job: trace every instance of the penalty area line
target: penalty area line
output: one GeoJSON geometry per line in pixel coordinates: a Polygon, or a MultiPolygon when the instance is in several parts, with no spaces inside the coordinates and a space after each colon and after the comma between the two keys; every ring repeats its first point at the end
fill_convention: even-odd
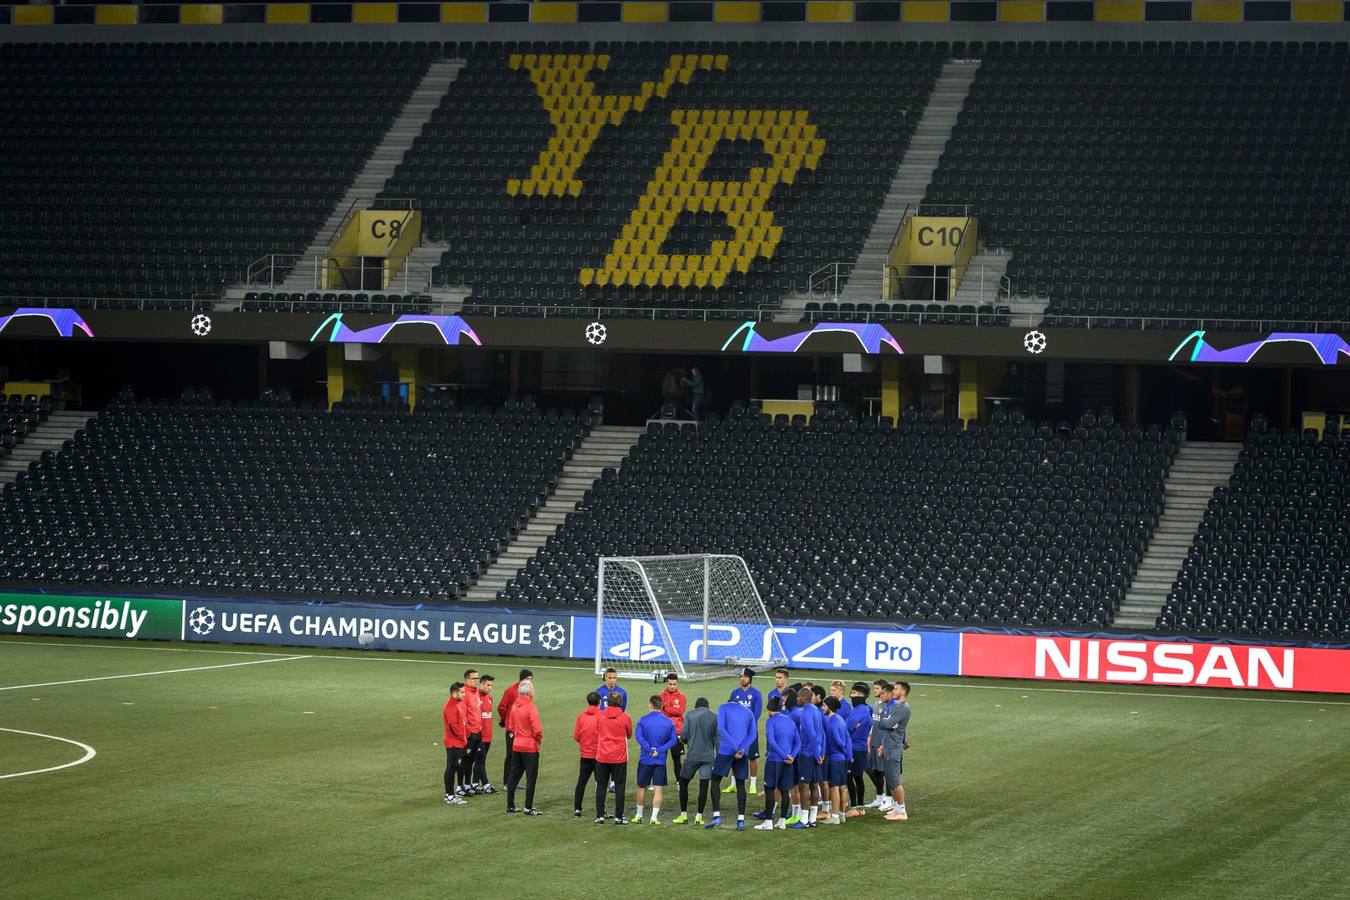
{"type": "Polygon", "coordinates": [[[8,691],[124,679],[204,671],[257,665],[312,658],[304,655],[295,655],[286,657],[247,661],[214,665],[104,676],[39,683],[4,686],[0,686],[0,691],[8,691]]]}
{"type": "Polygon", "coordinates": [[[56,766],[16,773],[0,774],[0,780],[29,776],[52,772],[80,765],[92,760],[98,753],[92,746],[76,740],[47,734],[0,727],[0,732],[6,732],[21,735],[37,737],[60,742],[72,745],[85,751],[83,756],[77,760],[56,766]]]}

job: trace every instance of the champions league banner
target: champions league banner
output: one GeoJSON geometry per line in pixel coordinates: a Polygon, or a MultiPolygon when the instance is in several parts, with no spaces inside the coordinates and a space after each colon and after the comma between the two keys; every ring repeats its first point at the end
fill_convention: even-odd
{"type": "MultiPolygon", "coordinates": [[[[1350,648],[1203,642],[1129,635],[1112,638],[1081,636],[910,630],[902,626],[837,624],[802,621],[772,627],[792,668],[876,673],[978,676],[1024,680],[1071,681],[1168,686],[1350,693],[1350,648]]],[[[389,650],[594,660],[597,642],[595,617],[532,610],[387,607],[357,604],[312,605],[304,602],[215,600],[195,598],[59,595],[0,592],[0,634],[167,640],[321,648],[389,650]]],[[[676,652],[688,662],[749,653],[748,646],[766,641],[769,632],[733,624],[666,620],[676,652]]],[[[653,622],[641,619],[607,619],[605,656],[651,663],[669,657],[653,622]]],[[[755,646],[753,656],[767,659],[769,648],[755,646]]]]}
{"type": "Polygon", "coordinates": [[[334,648],[362,648],[410,651],[554,657],[566,658],[572,655],[572,616],[532,612],[515,612],[497,608],[481,611],[471,610],[343,605],[318,606],[296,603],[183,600],[181,640],[192,641],[334,648]]]}

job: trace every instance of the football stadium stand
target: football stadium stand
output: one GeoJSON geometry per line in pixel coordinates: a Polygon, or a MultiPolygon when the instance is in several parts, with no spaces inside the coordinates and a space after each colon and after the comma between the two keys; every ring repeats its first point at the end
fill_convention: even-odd
{"type": "Polygon", "coordinates": [[[1127,428],[1086,413],[1076,427],[1034,423],[1019,415],[995,414],[988,426],[962,429],[912,410],[897,424],[858,421],[845,411],[827,409],[808,423],[743,411],[699,427],[653,424],[618,472],[610,470],[499,597],[499,601],[577,607],[594,604],[597,556],[696,553],[710,547],[745,556],[772,615],[800,617],[1103,626],[1110,622],[1162,510],[1163,481],[1180,439],[1178,430],[1127,428]]]}
{"type": "Polygon", "coordinates": [[[179,43],[0,43],[0,77],[5,85],[6,130],[0,138],[0,187],[7,200],[0,209],[0,240],[9,270],[0,287],[3,297],[120,298],[128,308],[208,305],[260,255],[302,250],[385,134],[392,119],[425,70],[430,56],[426,45],[347,43],[179,43]]]}
{"type": "Polygon", "coordinates": [[[1266,432],[1255,422],[1228,487],[1216,490],[1179,577],[1157,621],[1158,628],[1169,631],[1248,634],[1287,639],[1344,640],[1350,636],[1350,527],[1346,514],[1349,492],[1350,444],[1330,433],[1320,441],[1316,434],[1266,432]]]}
{"type": "Polygon", "coordinates": [[[673,318],[708,309],[730,310],[729,317],[776,304],[782,294],[800,288],[823,261],[855,258],[863,244],[941,66],[933,48],[903,43],[629,42],[583,46],[475,45],[455,85],[386,190],[387,195],[417,197],[426,213],[430,235],[451,245],[435,275],[439,283],[472,285],[470,312],[503,305],[518,315],[579,306],[657,310],[673,318]]]}
{"type": "Polygon", "coordinates": [[[0,497],[0,579],[7,583],[282,596],[323,596],[443,602],[462,594],[552,491],[562,465],[590,427],[587,417],[541,410],[524,398],[496,410],[420,402],[415,412],[354,399],[333,409],[275,398],[240,405],[218,404],[194,391],[175,403],[123,400],[113,403],[57,453],[47,452],[0,497]]]}
{"type": "Polygon", "coordinates": [[[1350,204],[1350,114],[1342,88],[1350,74],[1346,43],[1039,43],[990,44],[927,200],[972,203],[987,243],[1012,251],[1008,275],[1018,293],[1050,297],[1048,325],[1074,325],[1099,316],[1092,324],[1138,327],[1143,316],[1172,318],[1171,328],[1200,327],[1200,320],[1231,319],[1262,323],[1276,331],[1283,322],[1350,320],[1350,306],[1339,288],[1350,278],[1346,217],[1350,204]]]}

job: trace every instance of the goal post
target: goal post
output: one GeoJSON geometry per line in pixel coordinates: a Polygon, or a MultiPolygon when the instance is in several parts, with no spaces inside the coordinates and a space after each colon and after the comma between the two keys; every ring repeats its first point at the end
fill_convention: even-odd
{"type": "Polygon", "coordinates": [[[731,675],[746,667],[762,669],[785,665],[787,659],[744,558],[725,554],[691,554],[647,557],[600,557],[598,573],[595,669],[598,674],[613,666],[623,678],[656,678],[673,671],[686,681],[731,675]]]}

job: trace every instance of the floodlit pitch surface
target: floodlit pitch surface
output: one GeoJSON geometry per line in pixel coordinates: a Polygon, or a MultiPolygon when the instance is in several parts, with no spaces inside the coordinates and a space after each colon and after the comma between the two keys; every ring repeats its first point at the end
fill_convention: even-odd
{"type": "MultiPolygon", "coordinates": [[[[2,894],[15,897],[434,896],[795,896],[803,891],[824,896],[1163,896],[1342,897],[1350,880],[1350,702],[1324,696],[1033,684],[917,677],[906,776],[911,821],[889,824],[873,813],[835,828],[766,833],[669,825],[678,810],[673,786],[662,808],[666,827],[594,825],[591,802],[580,820],[571,817],[577,755],[570,731],[584,694],[598,682],[585,665],[523,661],[534,669],[545,731],[538,818],[506,815],[501,794],[452,809],[442,802],[441,703],[468,663],[496,675],[499,695],[523,663],[520,659],[248,650],[33,638],[0,641],[0,729],[0,775],[54,769],[0,780],[0,852],[5,860],[2,894]]],[[[733,685],[730,680],[686,685],[687,695],[720,702],[733,685]]],[[[630,710],[640,715],[654,686],[629,682],[630,710]]],[[[489,770],[500,787],[501,743],[492,749],[489,770]]]]}

